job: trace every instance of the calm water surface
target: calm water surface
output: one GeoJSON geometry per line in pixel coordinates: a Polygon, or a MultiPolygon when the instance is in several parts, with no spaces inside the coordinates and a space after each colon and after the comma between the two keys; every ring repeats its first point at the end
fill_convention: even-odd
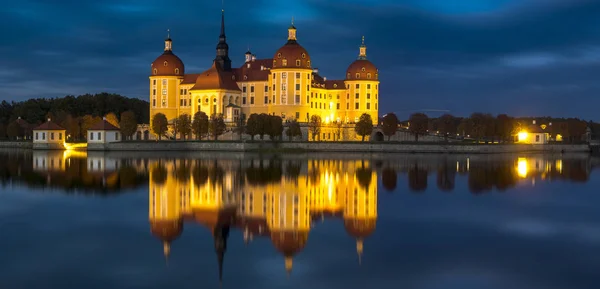
{"type": "Polygon", "coordinates": [[[335,155],[309,155],[199,154],[39,152],[0,149],[0,288],[16,289],[43,288],[216,288],[351,288],[455,289],[486,288],[562,289],[599,288],[600,246],[600,160],[586,155],[335,155]]]}

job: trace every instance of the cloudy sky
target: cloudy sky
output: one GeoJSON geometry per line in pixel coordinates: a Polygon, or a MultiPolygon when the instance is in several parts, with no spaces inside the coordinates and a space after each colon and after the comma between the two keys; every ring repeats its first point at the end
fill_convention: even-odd
{"type": "MultiPolygon", "coordinates": [[[[428,111],[431,116],[440,115],[435,110],[447,110],[456,115],[467,115],[474,111],[510,114],[520,116],[531,115],[574,116],[599,121],[600,59],[600,0],[365,0],[257,0],[253,1],[227,0],[225,4],[227,33],[231,56],[235,66],[240,66],[248,46],[260,58],[269,58],[286,41],[288,24],[294,16],[300,43],[308,50],[315,66],[330,79],[343,78],[347,67],[357,56],[361,36],[366,35],[368,57],[380,70],[380,102],[381,114],[394,111],[404,117],[415,111],[428,111]]],[[[35,97],[54,97],[106,91],[147,99],[150,64],[162,52],[166,29],[171,28],[175,51],[185,63],[187,72],[200,72],[211,65],[218,39],[221,1],[103,0],[99,1],[59,0],[22,0],[8,2],[0,12],[0,24],[3,28],[0,49],[0,100],[19,100],[35,97]]]]}

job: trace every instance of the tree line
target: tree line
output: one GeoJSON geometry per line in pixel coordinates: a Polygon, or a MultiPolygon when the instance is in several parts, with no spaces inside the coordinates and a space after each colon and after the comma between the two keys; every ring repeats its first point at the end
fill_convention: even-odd
{"type": "Polygon", "coordinates": [[[85,141],[87,129],[106,116],[112,119],[113,124],[119,126],[119,122],[123,123],[122,131],[125,136],[131,136],[137,128],[137,123],[147,123],[149,116],[149,102],[138,99],[125,97],[117,94],[101,93],[97,94],[88,94],[77,96],[68,96],[61,98],[44,98],[32,99],[20,102],[13,102],[1,101],[0,106],[0,139],[31,138],[31,129],[49,119],[67,129],[68,141],[85,141]]]}

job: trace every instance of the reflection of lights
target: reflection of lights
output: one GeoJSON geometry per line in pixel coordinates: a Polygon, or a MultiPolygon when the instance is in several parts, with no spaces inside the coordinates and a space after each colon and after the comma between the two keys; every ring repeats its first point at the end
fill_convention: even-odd
{"type": "Polygon", "coordinates": [[[528,164],[526,158],[518,158],[517,169],[518,176],[522,178],[526,178],[527,177],[528,169],[528,164]]]}
{"type": "Polygon", "coordinates": [[[459,161],[457,161],[456,164],[456,172],[459,172],[459,161]]]}
{"type": "Polygon", "coordinates": [[[470,169],[470,160],[471,159],[467,158],[466,169],[468,172],[470,169]]]}
{"type": "Polygon", "coordinates": [[[522,131],[518,133],[518,142],[525,142],[528,138],[528,133],[524,131],[522,131]]]}
{"type": "Polygon", "coordinates": [[[562,174],[562,160],[560,159],[558,160],[556,160],[555,165],[557,171],[561,174],[562,174]]]}

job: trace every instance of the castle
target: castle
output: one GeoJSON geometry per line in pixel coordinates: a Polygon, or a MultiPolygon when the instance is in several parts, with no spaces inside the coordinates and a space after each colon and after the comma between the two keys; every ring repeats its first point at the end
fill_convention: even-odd
{"type": "Polygon", "coordinates": [[[378,70],[367,58],[366,47],[363,39],[358,58],[348,66],[344,80],[330,80],[320,75],[312,63],[308,51],[300,45],[297,39],[297,30],[293,23],[288,29],[287,42],[275,52],[272,58],[259,59],[249,51],[245,53],[245,63],[239,68],[232,67],[225,31],[224,10],[221,12],[221,29],[216,51],[216,56],[211,67],[202,73],[186,73],[183,61],[174,54],[170,35],[165,41],[164,52],[151,65],[150,84],[150,115],[152,119],[158,112],[164,114],[170,123],[180,115],[185,114],[192,116],[197,112],[202,111],[208,115],[223,114],[225,122],[236,122],[247,118],[254,113],[263,113],[280,116],[286,121],[294,119],[300,122],[308,122],[312,115],[319,115],[324,123],[342,122],[347,123],[357,122],[362,113],[370,114],[375,124],[378,122],[378,102],[379,80],[378,70]]]}

